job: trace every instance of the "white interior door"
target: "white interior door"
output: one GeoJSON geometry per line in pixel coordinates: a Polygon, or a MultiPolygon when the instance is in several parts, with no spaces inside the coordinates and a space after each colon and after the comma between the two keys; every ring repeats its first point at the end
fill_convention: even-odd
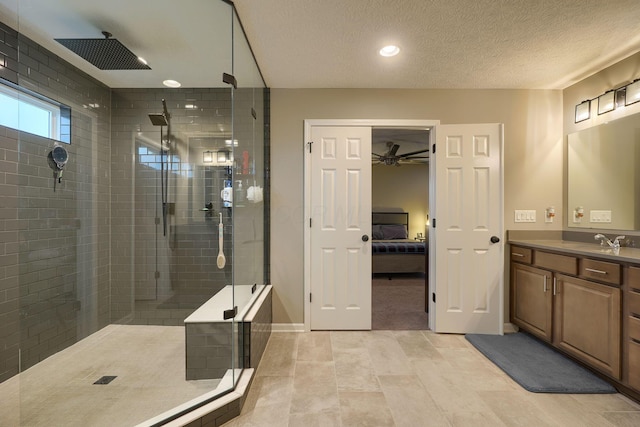
{"type": "Polygon", "coordinates": [[[310,329],[315,330],[371,330],[371,243],[369,238],[371,230],[371,126],[311,126],[310,174],[311,178],[310,235],[310,329]]]}
{"type": "Polygon", "coordinates": [[[430,264],[430,282],[435,293],[435,314],[432,328],[437,332],[502,334],[504,321],[503,280],[503,247],[502,124],[476,124],[471,125],[440,125],[436,127],[435,163],[435,197],[430,207],[433,220],[431,231],[434,241],[431,246],[434,251],[430,264]]]}

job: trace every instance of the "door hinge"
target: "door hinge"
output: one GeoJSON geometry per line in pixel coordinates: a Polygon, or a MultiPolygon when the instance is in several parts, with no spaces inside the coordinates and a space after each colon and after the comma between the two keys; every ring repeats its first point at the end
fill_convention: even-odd
{"type": "Polygon", "coordinates": [[[309,141],[311,142],[307,142],[309,149],[309,153],[313,152],[312,151],[312,147],[313,141],[309,141]]]}
{"type": "Polygon", "coordinates": [[[312,293],[310,293],[310,304],[312,301],[312,293]]]}
{"type": "Polygon", "coordinates": [[[434,293],[432,293],[432,300],[435,304],[436,300],[436,294],[434,293]]]}
{"type": "Polygon", "coordinates": [[[436,228],[436,220],[437,219],[433,218],[432,223],[432,228],[436,228]]]}
{"type": "Polygon", "coordinates": [[[436,150],[436,146],[435,142],[432,146],[432,154],[435,154],[436,150]]]}
{"type": "Polygon", "coordinates": [[[232,309],[224,310],[223,313],[223,320],[227,320],[233,318],[237,315],[238,309],[237,305],[236,307],[235,305],[232,309]]]}
{"type": "Polygon", "coordinates": [[[311,229],[312,225],[312,218],[310,218],[309,221],[309,226],[311,229]]]}
{"type": "Polygon", "coordinates": [[[159,279],[160,277],[160,273],[159,271],[155,271],[155,275],[154,273],[155,279],[159,279]]]}

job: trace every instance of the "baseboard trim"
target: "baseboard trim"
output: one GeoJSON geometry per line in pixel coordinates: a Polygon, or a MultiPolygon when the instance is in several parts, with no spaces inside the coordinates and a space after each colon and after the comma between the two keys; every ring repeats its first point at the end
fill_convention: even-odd
{"type": "Polygon", "coordinates": [[[504,323],[504,327],[503,325],[505,335],[506,334],[509,333],[515,333],[519,331],[519,327],[512,323],[504,323]]]}
{"type": "Polygon", "coordinates": [[[281,332],[305,332],[305,328],[303,323],[272,323],[271,328],[272,333],[281,332]]]}

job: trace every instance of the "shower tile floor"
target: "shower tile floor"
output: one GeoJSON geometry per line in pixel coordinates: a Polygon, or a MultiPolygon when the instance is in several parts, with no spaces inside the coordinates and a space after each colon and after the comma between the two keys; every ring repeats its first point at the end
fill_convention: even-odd
{"type": "Polygon", "coordinates": [[[0,426],[62,426],[66,427],[133,426],[199,396],[215,389],[220,380],[185,381],[185,331],[183,326],[109,325],[96,333],[14,377],[0,385],[0,426]],[[104,376],[117,376],[110,384],[100,385],[92,384],[104,376]]]}

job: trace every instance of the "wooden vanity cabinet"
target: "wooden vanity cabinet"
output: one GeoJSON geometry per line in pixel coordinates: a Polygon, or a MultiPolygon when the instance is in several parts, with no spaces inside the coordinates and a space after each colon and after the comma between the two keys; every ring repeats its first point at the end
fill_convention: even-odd
{"type": "MultiPolygon", "coordinates": [[[[621,379],[620,337],[621,333],[621,314],[620,265],[533,249],[516,246],[511,246],[511,321],[526,331],[548,342],[565,352],[616,379],[621,379]],[[593,277],[605,283],[588,280],[593,277]]],[[[637,346],[640,351],[640,339],[637,346]]]]}

